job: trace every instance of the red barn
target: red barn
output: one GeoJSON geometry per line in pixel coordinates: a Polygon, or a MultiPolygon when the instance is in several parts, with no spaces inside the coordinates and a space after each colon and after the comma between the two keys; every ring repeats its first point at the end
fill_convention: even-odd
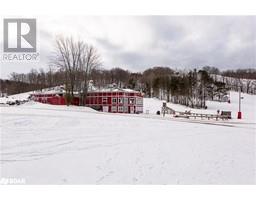
{"type": "MultiPolygon", "coordinates": [[[[88,93],[85,102],[87,106],[97,110],[105,112],[120,113],[143,113],[143,96],[140,92],[128,89],[118,89],[108,88],[110,89],[88,91],[88,93]]],[[[51,104],[56,105],[66,105],[65,94],[65,90],[51,90],[53,91],[48,91],[36,93],[32,94],[32,99],[39,102],[51,104]]],[[[72,105],[79,105],[79,96],[76,94],[72,102],[72,105]]]]}
{"type": "Polygon", "coordinates": [[[133,90],[127,89],[112,89],[114,90],[109,89],[111,90],[99,91],[92,91],[88,93],[86,100],[86,105],[88,106],[104,112],[131,113],[142,113],[143,111],[143,97],[141,93],[133,90]]]}

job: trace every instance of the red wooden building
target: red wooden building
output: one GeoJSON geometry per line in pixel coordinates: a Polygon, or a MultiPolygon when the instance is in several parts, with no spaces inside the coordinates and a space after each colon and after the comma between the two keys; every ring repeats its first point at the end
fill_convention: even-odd
{"type": "MultiPolygon", "coordinates": [[[[85,101],[86,105],[87,106],[97,110],[105,112],[120,113],[143,113],[143,95],[139,92],[133,90],[127,89],[120,89],[114,88],[116,89],[110,88],[112,89],[96,90],[89,91],[85,101]]],[[[65,94],[65,90],[55,90],[49,91],[40,92],[32,94],[32,98],[34,101],[56,105],[66,105],[65,94]]],[[[73,100],[72,105],[79,105],[79,95],[75,96],[73,100]]]]}

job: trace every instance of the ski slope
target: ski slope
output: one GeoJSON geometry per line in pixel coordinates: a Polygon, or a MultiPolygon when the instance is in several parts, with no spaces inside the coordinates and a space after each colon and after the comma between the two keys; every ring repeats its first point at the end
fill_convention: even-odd
{"type": "MultiPolygon", "coordinates": [[[[149,110],[149,114],[136,115],[128,114],[114,114],[97,112],[88,107],[62,106],[55,106],[31,102],[18,106],[1,106],[1,149],[0,165],[1,171],[0,178],[24,178],[27,184],[256,184],[256,139],[255,108],[256,96],[244,95],[242,107],[243,113],[243,120],[236,120],[238,94],[234,92],[231,95],[231,104],[214,102],[207,102],[208,110],[193,110],[197,112],[211,113],[215,114],[217,109],[224,110],[231,110],[234,119],[228,121],[175,119],[168,117],[158,116],[154,113],[162,107],[162,101],[151,99],[144,99],[144,111],[149,110]]],[[[168,104],[177,111],[192,110],[181,105],[168,104]]]]}
{"type": "MultiPolygon", "coordinates": [[[[232,111],[232,116],[233,120],[231,121],[246,122],[256,122],[256,97],[255,95],[243,94],[241,95],[243,98],[241,102],[242,120],[236,120],[237,117],[237,113],[239,109],[239,96],[238,92],[230,92],[230,96],[231,102],[230,104],[226,102],[207,101],[206,104],[208,108],[206,109],[193,109],[182,105],[170,103],[167,103],[167,106],[175,110],[175,111],[179,111],[184,112],[185,110],[197,113],[208,114],[217,114],[217,110],[224,111],[232,111]]],[[[165,101],[159,101],[158,99],[152,98],[144,98],[144,114],[148,110],[150,114],[155,114],[158,110],[161,111],[162,103],[165,101]]]]}

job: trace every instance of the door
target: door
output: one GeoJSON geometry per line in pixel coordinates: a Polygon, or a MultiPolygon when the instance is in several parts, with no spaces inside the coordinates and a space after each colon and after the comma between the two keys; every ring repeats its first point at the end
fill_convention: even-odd
{"type": "Polygon", "coordinates": [[[130,113],[134,113],[134,106],[131,106],[130,109],[130,113]]]}
{"type": "Polygon", "coordinates": [[[103,112],[109,112],[109,107],[107,106],[103,106],[103,112]]]}

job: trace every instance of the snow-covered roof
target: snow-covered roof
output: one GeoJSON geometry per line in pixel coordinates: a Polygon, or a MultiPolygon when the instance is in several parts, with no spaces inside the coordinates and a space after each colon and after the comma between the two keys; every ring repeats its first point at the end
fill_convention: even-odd
{"type": "Polygon", "coordinates": [[[105,88],[99,89],[95,88],[94,90],[90,90],[87,92],[120,92],[135,93],[139,93],[139,91],[137,91],[130,89],[116,88],[105,88]]]}
{"type": "MultiPolygon", "coordinates": [[[[93,86],[89,86],[88,91],[89,92],[118,92],[135,93],[139,93],[139,91],[137,91],[130,89],[126,89],[114,87],[100,88],[95,87],[93,86]]],[[[62,93],[62,94],[66,92],[64,88],[66,88],[63,86],[55,86],[57,87],[47,88],[42,90],[34,91],[34,94],[51,94],[62,93]]],[[[78,94],[77,90],[74,94],[78,94]]]]}
{"type": "Polygon", "coordinates": [[[40,93],[47,94],[52,94],[61,93],[65,93],[65,91],[64,86],[55,86],[57,87],[48,88],[40,90],[34,91],[34,94],[39,94],[37,93],[42,94],[40,93]]]}

